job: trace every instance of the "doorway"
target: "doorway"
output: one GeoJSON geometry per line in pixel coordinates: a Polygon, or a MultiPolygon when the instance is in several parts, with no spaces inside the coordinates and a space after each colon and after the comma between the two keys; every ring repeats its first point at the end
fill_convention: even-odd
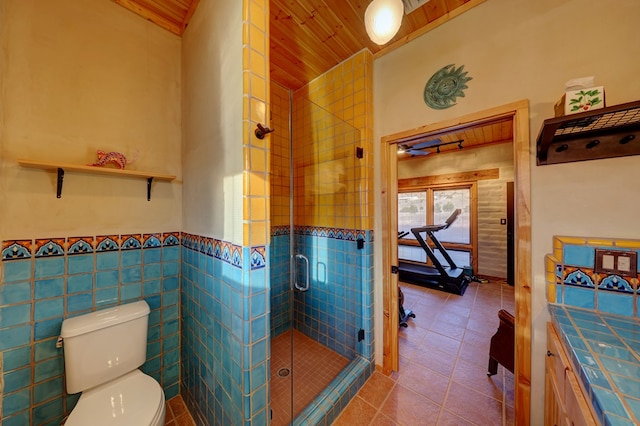
{"type": "Polygon", "coordinates": [[[514,289],[516,302],[515,311],[516,339],[514,380],[515,384],[514,400],[516,417],[516,424],[529,424],[531,345],[531,322],[530,313],[531,305],[530,282],[531,278],[530,183],[530,168],[528,110],[528,101],[525,100],[451,120],[392,135],[381,138],[383,226],[384,231],[382,236],[383,256],[383,372],[398,371],[398,276],[392,273],[392,266],[398,265],[397,240],[397,208],[398,193],[397,182],[397,145],[417,138],[441,133],[446,129],[463,128],[503,118],[508,118],[513,131],[513,145],[515,168],[515,235],[517,243],[515,269],[516,283],[514,289]]]}

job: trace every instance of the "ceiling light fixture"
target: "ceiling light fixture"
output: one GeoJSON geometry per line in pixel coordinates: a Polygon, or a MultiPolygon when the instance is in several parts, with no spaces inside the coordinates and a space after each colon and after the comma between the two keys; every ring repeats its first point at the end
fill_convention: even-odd
{"type": "Polygon", "coordinates": [[[366,9],[365,14],[365,26],[367,33],[372,41],[379,45],[383,45],[390,41],[397,33],[402,23],[402,16],[404,12],[404,6],[402,0],[373,0],[366,9]]]}

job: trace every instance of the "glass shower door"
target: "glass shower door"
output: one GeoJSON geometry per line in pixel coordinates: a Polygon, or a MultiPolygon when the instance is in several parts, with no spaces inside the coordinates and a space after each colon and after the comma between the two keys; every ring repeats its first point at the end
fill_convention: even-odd
{"type": "Polygon", "coordinates": [[[361,299],[357,262],[361,199],[360,182],[360,162],[357,149],[361,137],[358,130],[306,99],[296,99],[293,105],[292,167],[293,171],[293,212],[292,217],[293,253],[292,276],[293,281],[292,350],[293,380],[292,387],[293,417],[313,411],[313,406],[322,400],[324,389],[356,355],[356,348],[361,312],[361,299]]]}
{"type": "MultiPolygon", "coordinates": [[[[360,187],[360,160],[356,149],[360,139],[359,131],[306,99],[298,98],[292,103],[291,142],[289,154],[289,188],[276,188],[277,196],[272,195],[272,211],[278,194],[290,193],[289,227],[277,230],[272,238],[271,260],[284,272],[286,259],[289,278],[285,292],[285,274],[271,272],[272,334],[271,361],[271,401],[274,425],[293,424],[297,416],[306,416],[322,400],[324,389],[357,354],[357,340],[362,318],[361,278],[357,252],[361,244],[356,240],[364,238],[360,232],[360,207],[363,203],[360,187]]],[[[277,174],[283,177],[287,174],[283,168],[277,174]]],[[[275,161],[284,160],[287,156],[283,155],[275,161]]],[[[277,213],[282,206],[275,206],[277,213]]]]}

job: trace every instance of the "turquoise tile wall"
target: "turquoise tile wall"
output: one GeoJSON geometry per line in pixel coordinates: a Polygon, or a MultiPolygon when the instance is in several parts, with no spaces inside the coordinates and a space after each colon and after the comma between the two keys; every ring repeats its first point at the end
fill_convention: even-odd
{"type": "Polygon", "coordinates": [[[295,314],[292,314],[289,299],[289,269],[290,253],[288,228],[278,227],[272,231],[270,276],[271,280],[271,332],[273,337],[289,329],[292,317],[296,328],[315,340],[350,359],[358,355],[369,359],[373,353],[373,262],[372,231],[356,232],[344,229],[312,227],[301,227],[295,231],[297,252],[306,255],[310,261],[310,290],[304,293],[296,292],[294,298],[295,314]],[[356,341],[359,328],[365,330],[365,339],[360,342],[356,341]],[[355,238],[363,240],[364,246],[359,250],[355,238]]]}
{"type": "Polygon", "coordinates": [[[242,247],[211,238],[183,233],[181,288],[182,328],[182,380],[181,393],[197,424],[245,425],[249,424],[268,425],[269,329],[269,298],[267,268],[268,253],[265,247],[242,247]]]}
{"type": "Polygon", "coordinates": [[[6,426],[32,424],[58,424],[74,407],[79,395],[67,395],[63,384],[64,364],[62,350],[55,347],[63,319],[107,307],[144,299],[150,307],[147,360],[142,369],[161,383],[167,399],[178,394],[180,377],[179,290],[180,234],[168,233],[59,238],[4,241],[2,247],[3,280],[0,284],[0,353],[4,385],[2,405],[2,424],[6,426]]]}
{"type": "Polygon", "coordinates": [[[373,337],[371,323],[367,321],[371,313],[368,309],[371,303],[372,244],[368,233],[349,230],[304,227],[295,233],[297,252],[306,255],[310,262],[310,289],[306,292],[295,292],[294,325],[298,330],[348,359],[352,359],[357,355],[369,358],[369,343],[373,337]],[[358,331],[361,329],[365,331],[365,339],[358,343],[358,331]],[[358,248],[357,239],[362,241],[362,248],[358,248]]]}
{"type": "Polygon", "coordinates": [[[598,239],[590,240],[585,238],[571,237],[555,237],[554,242],[556,246],[555,255],[548,255],[546,259],[548,300],[553,303],[558,303],[576,307],[595,310],[599,312],[638,318],[640,313],[640,289],[638,285],[640,274],[640,262],[636,271],[624,276],[611,273],[595,273],[595,267],[596,249],[627,251],[634,251],[640,254],[640,241],[634,240],[614,240],[598,239]]]}
{"type": "Polygon", "coordinates": [[[272,233],[270,247],[270,266],[269,270],[270,278],[270,299],[271,311],[270,320],[271,338],[275,337],[289,330],[291,326],[291,319],[290,278],[290,241],[289,226],[273,228],[272,233]]]}

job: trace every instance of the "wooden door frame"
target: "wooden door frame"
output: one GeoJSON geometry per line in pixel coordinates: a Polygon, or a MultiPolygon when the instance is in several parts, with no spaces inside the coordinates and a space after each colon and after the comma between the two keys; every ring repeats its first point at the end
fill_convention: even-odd
{"type": "Polygon", "coordinates": [[[391,273],[392,265],[398,265],[397,248],[397,157],[395,145],[398,140],[418,135],[441,132],[446,129],[460,129],[479,122],[489,122],[499,118],[511,117],[513,121],[513,144],[515,175],[515,209],[516,259],[515,271],[516,281],[514,286],[515,296],[515,369],[514,373],[515,389],[514,408],[516,425],[530,425],[531,373],[531,269],[530,156],[529,113],[528,99],[516,102],[432,124],[382,137],[380,149],[381,157],[382,234],[383,300],[383,371],[386,375],[398,370],[398,275],[391,273]]]}

